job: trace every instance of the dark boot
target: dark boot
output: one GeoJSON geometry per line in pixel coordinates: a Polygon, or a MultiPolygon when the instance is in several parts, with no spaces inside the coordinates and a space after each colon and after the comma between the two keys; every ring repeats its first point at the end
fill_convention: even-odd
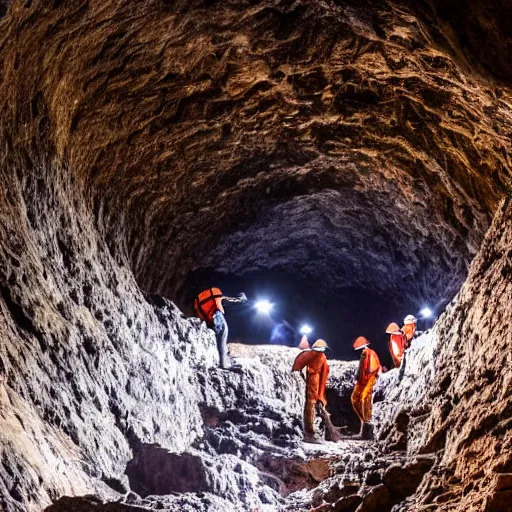
{"type": "Polygon", "coordinates": [[[362,425],[361,429],[360,436],[362,440],[373,440],[374,438],[373,426],[372,424],[368,422],[364,422],[362,425]]]}

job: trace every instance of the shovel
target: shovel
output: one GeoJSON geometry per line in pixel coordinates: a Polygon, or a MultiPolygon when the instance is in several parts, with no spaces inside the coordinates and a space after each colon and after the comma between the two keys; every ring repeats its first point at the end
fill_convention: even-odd
{"type": "MultiPolygon", "coordinates": [[[[323,404],[318,401],[316,405],[318,414],[320,415],[324,422],[326,426],[326,440],[336,442],[344,439],[336,427],[335,427],[330,418],[330,415],[323,404]]],[[[305,383],[307,384],[307,380],[301,370],[300,374],[305,383]]]]}
{"type": "Polygon", "coordinates": [[[339,441],[343,438],[340,433],[336,427],[335,427],[330,418],[330,415],[323,404],[321,402],[317,402],[318,411],[325,424],[326,428],[326,435],[325,437],[327,441],[335,442],[339,441]]]}

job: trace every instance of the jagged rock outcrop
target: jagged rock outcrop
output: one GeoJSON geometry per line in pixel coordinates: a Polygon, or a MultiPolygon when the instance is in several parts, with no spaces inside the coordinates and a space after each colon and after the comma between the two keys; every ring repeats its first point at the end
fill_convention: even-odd
{"type": "Polygon", "coordinates": [[[377,424],[381,425],[380,437],[391,445],[402,445],[410,455],[430,453],[436,456],[435,468],[428,473],[418,492],[403,510],[430,510],[434,504],[438,511],[484,510],[497,512],[509,510],[512,493],[512,307],[512,199],[508,198],[501,206],[469,273],[468,279],[458,296],[438,321],[432,333],[417,340],[411,349],[403,382],[396,386],[396,371],[383,378],[384,401],[377,404],[377,424]],[[389,418],[395,418],[394,425],[389,423],[389,418]]]}
{"type": "MultiPolygon", "coordinates": [[[[19,243],[16,253],[3,246],[1,271],[8,286],[2,287],[2,343],[0,348],[2,399],[0,430],[2,458],[0,485],[4,510],[39,510],[61,495],[93,494],[114,499],[129,465],[144,469],[138,458],[147,458],[152,442],[198,462],[186,466],[196,474],[197,464],[203,468],[202,484],[185,489],[175,482],[174,490],[218,493],[219,509],[248,502],[261,491],[257,470],[243,460],[256,461],[262,449],[258,434],[281,441],[286,446],[298,438],[303,390],[301,380],[288,373],[295,354],[270,347],[261,352],[260,359],[247,363],[243,375],[217,370],[217,353],[212,332],[196,319],[187,319],[167,300],[143,296],[130,273],[118,266],[89,225],[86,211],[75,209],[68,218],[64,215],[72,206],[64,181],[46,192],[57,216],[38,208],[42,202],[21,203],[16,226],[3,224],[3,237],[19,243]],[[205,429],[218,415],[218,428],[205,429]]],[[[200,510],[207,502],[191,498],[190,510],[200,510]]],[[[280,496],[268,488],[267,500],[273,504],[280,496]]],[[[147,482],[142,478],[131,486],[139,491],[147,482]]],[[[147,487],[152,492],[162,491],[156,482],[147,487]]],[[[172,492],[174,484],[166,477],[167,491],[172,492]]],[[[127,471],[128,477],[137,480],[137,472],[127,471]]],[[[274,449],[282,457],[287,450],[274,449]]],[[[182,467],[169,456],[175,468],[182,467]]]]}
{"type": "MultiPolygon", "coordinates": [[[[186,319],[168,300],[141,294],[131,273],[116,262],[94,229],[90,213],[73,199],[72,189],[65,176],[52,184],[52,175],[47,173],[43,199],[33,192],[29,179],[5,191],[13,201],[10,212],[18,215],[2,218],[2,239],[10,242],[1,247],[2,299],[1,387],[0,430],[2,460],[0,482],[2,506],[6,511],[39,510],[60,496],[92,494],[114,501],[118,492],[132,487],[142,494],[164,492],[155,478],[163,470],[167,493],[185,491],[204,493],[206,497],[189,496],[166,500],[170,510],[225,510],[228,506],[235,510],[263,501],[276,506],[282,496],[260,478],[257,466],[264,453],[291,461],[302,457],[290,452],[299,440],[303,382],[289,371],[297,351],[278,347],[254,348],[247,354],[233,346],[233,351],[244,364],[243,375],[217,370],[217,354],[213,334],[198,319],[186,319]],[[187,459],[189,489],[165,476],[165,467],[182,468],[178,458],[187,459]],[[162,459],[150,455],[154,442],[161,446],[162,459]],[[165,450],[182,455],[165,455],[165,450]]],[[[346,371],[351,375],[354,368],[347,364],[346,371]]]]}

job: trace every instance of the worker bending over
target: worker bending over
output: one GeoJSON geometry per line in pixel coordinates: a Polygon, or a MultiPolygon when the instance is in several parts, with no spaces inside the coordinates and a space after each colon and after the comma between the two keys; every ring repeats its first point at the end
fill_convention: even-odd
{"type": "Polygon", "coordinates": [[[311,350],[305,350],[298,355],[292,367],[292,371],[300,371],[306,367],[306,398],[304,412],[304,429],[305,433],[304,440],[307,442],[319,442],[320,440],[316,435],[314,427],[314,422],[316,413],[315,408],[318,401],[325,407],[327,403],[325,396],[325,391],[329,368],[326,357],[324,353],[327,347],[326,341],[319,339],[313,343],[311,350]]]}
{"type": "Polygon", "coordinates": [[[351,396],[351,400],[353,408],[361,422],[361,426],[360,435],[362,439],[371,439],[373,434],[371,425],[373,390],[376,380],[382,369],[378,356],[373,350],[369,348],[369,342],[365,337],[361,336],[355,340],[353,346],[355,350],[362,350],[354,391],[351,396]]]}
{"type": "Polygon", "coordinates": [[[231,365],[227,350],[228,326],[224,316],[225,314],[222,302],[225,301],[235,303],[242,303],[247,302],[247,298],[243,292],[237,298],[224,296],[219,288],[211,288],[201,292],[196,298],[194,302],[194,306],[197,316],[205,321],[209,327],[214,330],[216,337],[219,356],[219,366],[223,369],[229,369],[231,365]]]}

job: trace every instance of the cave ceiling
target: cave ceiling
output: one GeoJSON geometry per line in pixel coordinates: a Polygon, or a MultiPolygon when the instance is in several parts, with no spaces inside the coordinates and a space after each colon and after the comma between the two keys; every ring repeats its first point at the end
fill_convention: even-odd
{"type": "Polygon", "coordinates": [[[1,127],[15,154],[39,164],[54,160],[69,168],[117,257],[127,259],[143,290],[162,293],[178,300],[186,295],[189,274],[206,268],[237,275],[268,269],[283,271],[333,290],[349,286],[407,298],[411,303],[447,301],[460,286],[500,198],[512,188],[511,131],[512,124],[510,8],[505,1],[484,2],[436,1],[431,2],[270,0],[232,1],[165,1],[75,0],[67,2],[13,1],[0,26],[0,64],[4,81],[0,84],[1,127]]]}

